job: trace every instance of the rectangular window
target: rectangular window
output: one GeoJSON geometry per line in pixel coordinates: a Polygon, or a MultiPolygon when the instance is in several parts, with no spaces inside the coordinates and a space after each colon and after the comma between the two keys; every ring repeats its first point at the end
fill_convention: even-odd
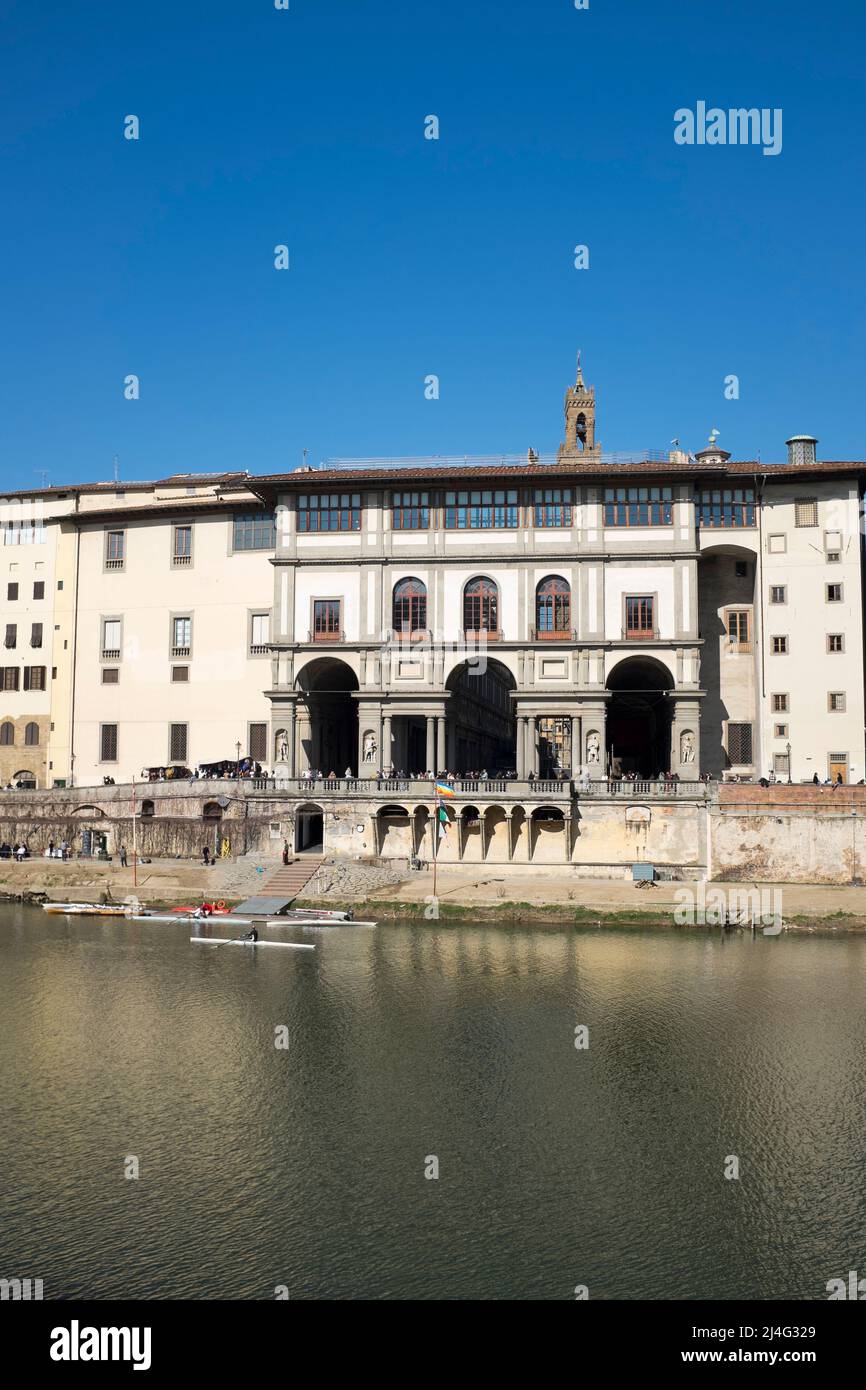
{"type": "Polygon", "coordinates": [[[843,585],[840,583],[831,583],[826,585],[826,598],[827,602],[841,602],[843,598],[843,585]]]}
{"type": "Polygon", "coordinates": [[[840,553],[842,549],[843,539],[842,533],[838,531],[825,531],[824,539],[825,545],[825,551],[835,553],[840,553]]]}
{"type": "Polygon", "coordinates": [[[730,764],[735,766],[752,765],[752,725],[748,723],[728,723],[728,756],[730,764]]]}
{"type": "Polygon", "coordinates": [[[795,499],[795,527],[813,527],[818,525],[818,502],[816,498],[795,499]]]}
{"type": "Polygon", "coordinates": [[[8,649],[14,649],[17,645],[17,624],[6,624],[5,647],[8,649]]]}
{"type": "Polygon", "coordinates": [[[767,541],[767,548],[769,553],[777,554],[786,552],[787,546],[787,539],[785,534],[776,533],[768,536],[767,541]]]}
{"type": "Polygon", "coordinates": [[[250,723],[249,728],[248,749],[249,755],[254,761],[261,762],[265,761],[267,757],[267,748],[268,742],[267,735],[268,727],[266,723],[250,723]]]}
{"type": "Polygon", "coordinates": [[[828,692],[828,708],[829,712],[845,712],[846,706],[846,696],[845,692],[828,692]]]}
{"type": "Polygon", "coordinates": [[[44,666],[24,666],[24,689],[28,690],[41,691],[46,689],[46,676],[47,668],[44,666]]]}
{"type": "Polygon", "coordinates": [[[185,665],[177,665],[171,667],[171,679],[172,683],[188,683],[189,679],[189,667],[185,665]]]}
{"type": "Polygon", "coordinates": [[[2,673],[3,677],[2,682],[2,688],[6,691],[19,689],[19,679],[20,675],[18,667],[2,667],[2,673]]]}
{"type": "Polygon", "coordinates": [[[839,563],[841,560],[841,552],[830,552],[828,551],[826,555],[826,559],[828,563],[839,563]]]}
{"type": "Polygon", "coordinates": [[[772,650],[773,654],[788,654],[788,639],[787,635],[776,635],[771,638],[772,644],[772,650]]]}
{"type": "Polygon", "coordinates": [[[778,752],[773,754],[773,769],[774,773],[787,775],[788,769],[788,756],[786,752],[778,752]]]}
{"type": "Polygon", "coordinates": [[[46,537],[46,531],[43,521],[31,523],[24,521],[9,520],[5,524],[3,534],[4,545],[24,545],[45,543],[46,537]]]}
{"type": "Polygon", "coordinates": [[[233,551],[256,550],[274,550],[276,543],[276,523],[274,514],[259,513],[236,515],[233,519],[233,551]]]}
{"type": "Polygon", "coordinates": [[[314,604],[313,619],[313,641],[339,641],[341,633],[341,600],[315,600],[314,604]]]}
{"type": "Polygon", "coordinates": [[[828,634],[827,639],[827,649],[828,653],[840,653],[844,651],[844,638],[842,634],[828,634]]]}
{"type": "Polygon", "coordinates": [[[671,525],[673,520],[673,491],[671,487],[658,486],[652,487],[621,486],[604,488],[604,526],[609,527],[634,527],[671,525]]]}
{"type": "Polygon", "coordinates": [[[776,604],[784,604],[787,600],[787,593],[786,586],[782,585],[773,585],[770,589],[770,602],[776,604]]]}
{"type": "Polygon", "coordinates": [[[169,758],[171,762],[178,762],[185,763],[187,759],[188,727],[186,723],[176,723],[169,726],[170,737],[169,758]]]}
{"type": "Polygon", "coordinates": [[[749,611],[730,611],[727,615],[727,626],[728,642],[740,650],[746,652],[751,650],[749,611]]]}
{"type": "Polygon", "coordinates": [[[300,495],[298,499],[298,532],[320,533],[324,532],[359,531],[361,524],[361,494],[300,495]]]}
{"type": "Polygon", "coordinates": [[[19,586],[17,582],[11,582],[7,584],[7,601],[14,601],[18,599],[19,593],[19,586]]]}
{"type": "Polygon", "coordinates": [[[748,577],[748,563],[745,561],[736,560],[735,563],[735,577],[740,578],[744,578],[748,577]]]}
{"type": "Polygon", "coordinates": [[[33,587],[33,596],[34,600],[39,600],[44,599],[45,585],[45,581],[35,581],[33,587]]]}
{"type": "Polygon", "coordinates": [[[779,738],[787,738],[788,734],[788,725],[780,723],[774,725],[774,737],[779,738]]]}
{"type": "Polygon", "coordinates": [[[101,724],[100,729],[100,762],[117,762],[118,746],[118,724],[101,724]]]}
{"type": "Polygon", "coordinates": [[[789,697],[787,693],[774,693],[772,696],[772,704],[773,712],[777,713],[782,712],[789,712],[789,697]]]}
{"type": "Polygon", "coordinates": [[[104,667],[102,670],[102,684],[119,684],[119,668],[115,667],[104,667]]]}
{"type": "Polygon", "coordinates": [[[41,648],[43,639],[43,623],[33,623],[31,629],[31,647],[36,648],[41,648]]]}
{"type": "Polygon", "coordinates": [[[533,490],[534,525],[539,528],[570,527],[572,523],[572,488],[546,488],[533,490]]]}
{"type": "Polygon", "coordinates": [[[191,653],[191,617],[186,616],[172,618],[172,639],[171,656],[176,657],[188,657],[191,653]]]}
{"type": "Polygon", "coordinates": [[[125,532],[121,530],[106,531],[105,554],[105,569],[118,570],[124,568],[125,552],[125,532]]]}
{"type": "Polygon", "coordinates": [[[394,530],[425,530],[429,528],[429,495],[427,491],[394,491],[391,496],[392,526],[394,530]]]}
{"type": "Polygon", "coordinates": [[[704,528],[753,527],[756,523],[756,509],[754,488],[749,487],[727,488],[702,489],[697,492],[695,500],[697,525],[704,528]]]}
{"type": "Polygon", "coordinates": [[[446,529],[512,529],[518,526],[518,493],[516,489],[486,489],[484,490],[450,491],[446,493],[445,522],[446,529]]]}
{"type": "Polygon", "coordinates": [[[119,659],[121,654],[121,619],[103,619],[102,652],[102,658],[109,660],[119,659]]]}
{"type": "Polygon", "coordinates": [[[269,641],[269,629],[270,615],[266,613],[251,615],[250,626],[250,655],[259,655],[267,653],[269,641]]]}
{"type": "Polygon", "coordinates": [[[192,525],[179,525],[174,527],[173,536],[172,564],[176,567],[190,566],[192,558],[192,525]]]}
{"type": "Polygon", "coordinates": [[[651,638],[654,634],[654,598],[650,596],[627,596],[625,600],[625,638],[651,638]]]}

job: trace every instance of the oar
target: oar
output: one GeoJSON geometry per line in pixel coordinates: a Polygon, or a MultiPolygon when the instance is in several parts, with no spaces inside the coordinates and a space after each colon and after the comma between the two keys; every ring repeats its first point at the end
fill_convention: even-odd
{"type": "Polygon", "coordinates": [[[217,948],[219,949],[221,945],[227,944],[231,944],[248,939],[248,934],[243,934],[242,936],[219,943],[217,948]]]}

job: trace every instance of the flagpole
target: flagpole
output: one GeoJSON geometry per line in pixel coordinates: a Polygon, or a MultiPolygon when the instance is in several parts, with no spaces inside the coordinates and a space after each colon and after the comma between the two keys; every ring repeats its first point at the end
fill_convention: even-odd
{"type": "Polygon", "coordinates": [[[132,828],[133,850],[133,885],[137,887],[137,843],[136,820],[136,788],[135,779],[133,775],[132,782],[132,828]]]}
{"type": "Polygon", "coordinates": [[[434,811],[433,844],[433,895],[434,900],[437,894],[437,862],[438,842],[440,826],[439,815],[440,800],[437,792],[435,792],[434,811]]]}

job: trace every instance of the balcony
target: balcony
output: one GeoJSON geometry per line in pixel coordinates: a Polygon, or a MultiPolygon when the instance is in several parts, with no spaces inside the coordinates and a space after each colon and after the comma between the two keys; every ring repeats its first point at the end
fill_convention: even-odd
{"type": "Polygon", "coordinates": [[[267,654],[270,650],[269,644],[251,644],[249,648],[249,655],[254,656],[263,655],[267,654]]]}
{"type": "Polygon", "coordinates": [[[591,799],[608,798],[635,800],[677,799],[704,800],[712,796],[713,784],[699,781],[683,781],[668,782],[656,779],[621,780],[613,779],[589,782],[578,786],[578,797],[591,799]]]}
{"type": "Polygon", "coordinates": [[[317,644],[332,644],[345,642],[346,638],[345,630],[338,630],[333,632],[327,631],[314,631],[308,630],[307,637],[307,642],[317,644]]]}
{"type": "Polygon", "coordinates": [[[118,660],[121,654],[120,649],[116,648],[102,648],[102,660],[118,660]]]}
{"type": "Polygon", "coordinates": [[[171,647],[171,654],[173,658],[183,658],[191,656],[191,647],[188,645],[181,645],[171,647]]]}
{"type": "Polygon", "coordinates": [[[105,560],[105,566],[106,570],[123,570],[125,562],[123,558],[109,558],[105,560]]]}
{"type": "Polygon", "coordinates": [[[624,626],[621,631],[621,640],[637,642],[642,641],[646,642],[659,640],[660,634],[659,629],[655,628],[636,628],[624,626]]]}
{"type": "Polygon", "coordinates": [[[172,558],[172,567],[183,567],[190,566],[192,559],[191,555],[176,554],[172,558]]]}

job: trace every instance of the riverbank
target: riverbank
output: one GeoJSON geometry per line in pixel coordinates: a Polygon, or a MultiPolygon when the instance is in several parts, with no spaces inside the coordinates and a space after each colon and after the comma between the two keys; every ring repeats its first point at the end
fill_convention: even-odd
{"type": "MultiPolygon", "coordinates": [[[[382,922],[478,923],[547,926],[632,926],[669,928],[680,924],[685,890],[691,894],[699,914],[696,925],[717,925],[719,904],[751,905],[763,912],[778,912],[787,931],[866,931],[866,885],[712,883],[705,885],[663,881],[648,889],[637,889],[630,880],[584,879],[548,866],[542,873],[489,871],[480,866],[440,866],[434,900],[432,870],[403,876],[392,867],[339,860],[324,864],[298,898],[295,906],[360,910],[382,922]]],[[[204,868],[200,862],[165,859],[124,869],[114,862],[32,859],[20,864],[0,860],[0,898],[19,899],[43,893],[50,899],[66,901],[98,900],[104,892],[119,903],[132,894],[148,907],[159,908],[223,900],[229,907],[261,891],[277,866],[271,859],[250,856],[204,868]]]]}

